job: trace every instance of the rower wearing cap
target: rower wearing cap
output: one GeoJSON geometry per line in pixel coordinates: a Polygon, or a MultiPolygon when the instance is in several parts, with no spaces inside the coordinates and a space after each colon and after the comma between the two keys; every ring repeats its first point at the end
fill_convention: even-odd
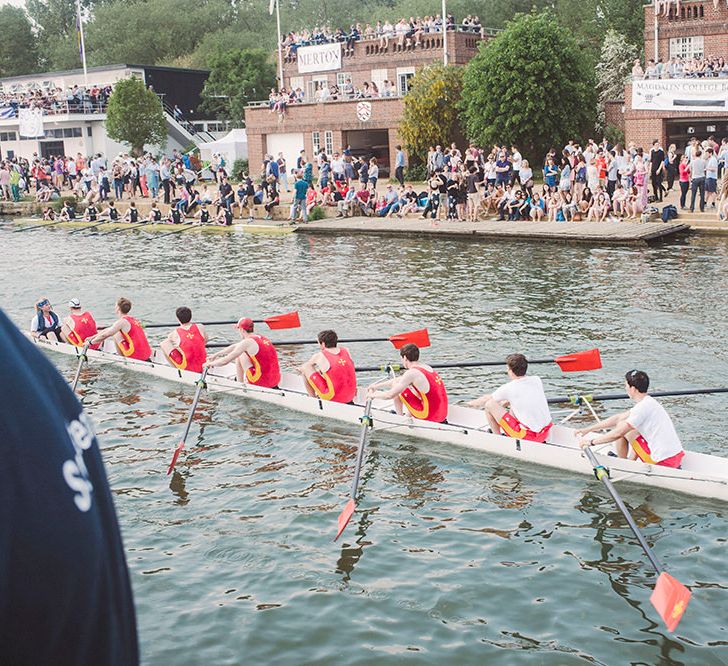
{"type": "Polygon", "coordinates": [[[405,371],[401,376],[382,383],[376,383],[369,386],[367,392],[367,399],[393,399],[395,408],[398,414],[403,414],[403,404],[412,416],[419,419],[440,423],[446,421],[448,410],[448,400],[445,387],[437,372],[430,366],[419,361],[420,355],[419,347],[411,342],[401,347],[400,354],[405,371]],[[376,390],[374,386],[384,388],[388,386],[389,390],[376,390]]]}
{"type": "Polygon", "coordinates": [[[90,339],[91,344],[98,344],[113,336],[117,351],[122,356],[144,361],[150,360],[152,354],[151,349],[145,333],[140,323],[134,318],[129,315],[132,305],[131,301],[121,296],[117,301],[115,308],[115,312],[118,318],[113,325],[102,330],[90,339]]]}
{"type": "Polygon", "coordinates": [[[503,433],[510,437],[542,443],[546,441],[553,424],[542,382],[539,376],[526,376],[528,362],[524,354],[511,354],[506,359],[507,372],[511,381],[501,386],[492,393],[467,403],[470,407],[484,408],[492,433],[503,433]]]}
{"type": "Polygon", "coordinates": [[[252,319],[245,317],[239,320],[235,326],[240,332],[241,341],[233,344],[211,356],[202,367],[219,367],[235,361],[238,381],[247,383],[266,388],[274,388],[278,386],[281,376],[277,351],[271,341],[264,336],[254,333],[254,323],[252,319]]]}
{"type": "Polygon", "coordinates": [[[67,303],[70,310],[69,316],[64,319],[61,329],[64,340],[69,343],[77,347],[83,347],[87,339],[96,335],[98,331],[94,317],[89,312],[82,309],[79,298],[73,298],[67,303]]]}
{"type": "Polygon", "coordinates": [[[638,458],[644,462],[672,468],[680,468],[684,454],[684,449],[671,419],[664,407],[648,393],[649,377],[644,371],[632,370],[625,375],[625,388],[628,396],[636,403],[631,409],[599,422],[588,428],[577,430],[576,434],[581,438],[579,442],[580,447],[615,442],[616,451],[619,457],[634,460],[638,458]],[[609,428],[608,432],[590,439],[583,438],[586,433],[609,428]]]}
{"type": "Polygon", "coordinates": [[[62,341],[62,333],[59,318],[53,310],[49,299],[43,298],[36,303],[36,313],[31,322],[31,326],[30,330],[32,337],[38,338],[42,337],[48,339],[62,341]]]}
{"type": "Polygon", "coordinates": [[[183,306],[176,309],[175,313],[180,325],[175,330],[171,331],[167,337],[160,345],[162,351],[170,364],[179,369],[200,373],[207,357],[206,348],[208,337],[203,324],[191,323],[192,317],[191,309],[183,306]]]}
{"type": "Polygon", "coordinates": [[[338,346],[338,336],[334,330],[324,330],[318,334],[317,338],[320,348],[309,360],[296,369],[306,378],[304,385],[309,395],[334,402],[349,403],[355,398],[357,392],[355,367],[347,348],[338,346]]]}

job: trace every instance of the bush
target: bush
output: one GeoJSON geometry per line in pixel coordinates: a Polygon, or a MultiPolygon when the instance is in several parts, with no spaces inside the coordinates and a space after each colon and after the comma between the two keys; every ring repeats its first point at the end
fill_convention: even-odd
{"type": "Polygon", "coordinates": [[[405,180],[411,182],[424,182],[427,178],[427,168],[425,164],[416,164],[414,165],[408,166],[405,172],[405,180]]]}
{"type": "Polygon", "coordinates": [[[242,180],[242,173],[249,173],[249,161],[246,159],[236,159],[232,167],[231,176],[234,179],[239,181],[242,180]]]}
{"type": "Polygon", "coordinates": [[[63,207],[67,203],[76,211],[78,204],[77,198],[74,196],[67,196],[65,197],[61,197],[53,202],[51,205],[56,212],[60,212],[63,207]]]}
{"type": "Polygon", "coordinates": [[[308,221],[316,221],[321,220],[327,218],[324,209],[320,206],[316,205],[311,211],[308,216],[308,221]]]}
{"type": "Polygon", "coordinates": [[[615,145],[618,143],[624,146],[625,140],[625,136],[624,131],[612,124],[608,124],[604,130],[604,137],[611,145],[615,145]]]}

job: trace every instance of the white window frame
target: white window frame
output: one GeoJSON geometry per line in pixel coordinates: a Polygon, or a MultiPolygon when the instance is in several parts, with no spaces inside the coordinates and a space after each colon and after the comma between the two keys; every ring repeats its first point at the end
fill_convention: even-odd
{"type": "Polygon", "coordinates": [[[684,60],[690,60],[694,58],[703,58],[705,53],[703,36],[694,36],[690,37],[682,37],[670,38],[669,43],[669,52],[670,58],[676,57],[680,57],[684,60]]]}
{"type": "Polygon", "coordinates": [[[312,131],[312,138],[313,154],[316,155],[320,152],[321,146],[321,133],[318,131],[312,131]]]}
{"type": "Polygon", "coordinates": [[[383,82],[388,79],[388,69],[384,68],[382,69],[372,69],[370,73],[372,83],[376,84],[377,88],[381,91],[383,86],[383,82]]]}
{"type": "Polygon", "coordinates": [[[351,80],[353,83],[353,75],[349,72],[336,72],[336,84],[340,91],[346,83],[347,79],[351,80]]]}
{"type": "Polygon", "coordinates": [[[312,77],[310,81],[308,81],[306,93],[306,100],[312,102],[316,101],[315,100],[316,84],[325,83],[328,85],[328,77],[326,76],[317,75],[317,76],[312,77]]]}
{"type": "Polygon", "coordinates": [[[301,76],[297,76],[295,77],[290,77],[290,91],[295,91],[298,87],[305,91],[305,77],[301,76]]]}
{"type": "Polygon", "coordinates": [[[328,156],[332,155],[334,151],[333,144],[333,132],[330,130],[326,130],[324,133],[324,143],[325,151],[328,156]]]}
{"type": "Polygon", "coordinates": [[[408,81],[415,73],[415,67],[404,67],[402,68],[397,68],[396,73],[396,90],[398,95],[406,95],[409,89],[409,85],[402,85],[408,81]]]}

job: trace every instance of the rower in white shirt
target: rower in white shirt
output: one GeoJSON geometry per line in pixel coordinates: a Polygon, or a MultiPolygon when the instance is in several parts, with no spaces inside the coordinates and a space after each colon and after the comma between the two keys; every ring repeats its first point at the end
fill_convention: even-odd
{"type": "Polygon", "coordinates": [[[599,422],[588,428],[579,430],[575,433],[581,438],[579,442],[580,447],[613,442],[619,457],[633,459],[638,458],[644,462],[679,469],[684,455],[684,450],[671,418],[661,404],[647,393],[649,386],[649,377],[644,371],[632,370],[625,375],[625,386],[627,394],[636,403],[631,409],[599,422]],[[608,432],[590,439],[584,438],[585,434],[606,428],[612,429],[608,432]]]}
{"type": "Polygon", "coordinates": [[[467,403],[470,407],[484,408],[488,420],[493,433],[503,433],[510,437],[542,443],[546,441],[553,423],[541,379],[537,376],[526,376],[528,362],[524,354],[511,354],[506,359],[507,372],[511,381],[501,386],[492,393],[467,403]]]}

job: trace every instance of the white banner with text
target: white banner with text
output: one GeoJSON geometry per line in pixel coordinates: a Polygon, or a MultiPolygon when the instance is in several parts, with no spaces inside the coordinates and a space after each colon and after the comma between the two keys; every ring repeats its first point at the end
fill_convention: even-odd
{"type": "Polygon", "coordinates": [[[638,80],[632,82],[632,110],[654,110],[724,112],[728,109],[728,79],[719,79],[682,79],[638,80]]]}
{"type": "Polygon", "coordinates": [[[301,47],[296,52],[299,73],[305,73],[336,70],[341,69],[341,42],[331,43],[311,46],[301,47]]]}

